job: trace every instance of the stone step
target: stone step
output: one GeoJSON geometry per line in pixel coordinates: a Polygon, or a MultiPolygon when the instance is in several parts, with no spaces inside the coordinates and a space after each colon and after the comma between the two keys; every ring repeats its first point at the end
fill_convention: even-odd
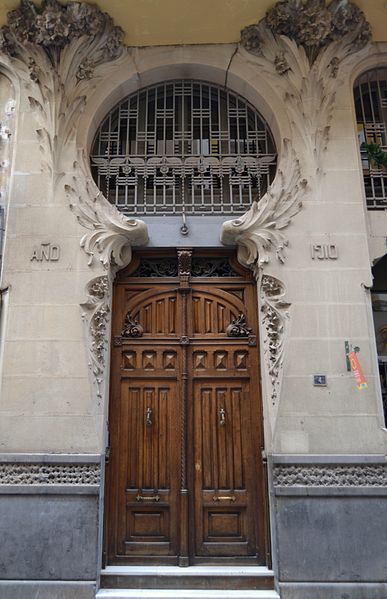
{"type": "Polygon", "coordinates": [[[185,568],[166,566],[141,566],[135,567],[111,566],[101,571],[101,588],[114,589],[176,589],[193,591],[198,590],[208,590],[212,589],[218,591],[222,590],[251,591],[274,590],[274,579],[273,572],[265,567],[237,566],[222,567],[208,566],[194,566],[185,568]]]}
{"type": "Polygon", "coordinates": [[[246,591],[230,590],[223,590],[179,589],[102,589],[96,594],[96,599],[280,599],[278,593],[272,590],[250,590],[246,591]]]}

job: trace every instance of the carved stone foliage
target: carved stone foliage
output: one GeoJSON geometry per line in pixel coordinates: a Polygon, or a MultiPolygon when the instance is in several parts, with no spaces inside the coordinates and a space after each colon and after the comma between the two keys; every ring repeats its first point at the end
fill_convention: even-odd
{"type": "Polygon", "coordinates": [[[95,6],[81,2],[73,2],[63,5],[57,0],[43,0],[41,6],[37,6],[30,0],[22,0],[19,8],[9,13],[7,24],[0,29],[0,51],[7,55],[13,67],[27,88],[30,102],[38,121],[37,133],[44,158],[43,168],[51,174],[54,184],[60,179],[63,167],[62,159],[66,148],[73,137],[77,127],[78,120],[93,89],[89,79],[97,79],[103,72],[103,68],[119,60],[126,52],[126,47],[122,44],[123,31],[114,25],[111,18],[95,6]]]}
{"type": "Polygon", "coordinates": [[[345,0],[335,0],[327,7],[325,0],[308,0],[304,2],[297,0],[285,0],[278,3],[266,13],[266,23],[272,32],[289,37],[299,45],[304,47],[311,63],[321,49],[328,46],[331,42],[341,40],[345,35],[350,35],[350,41],[354,51],[363,47],[371,38],[371,32],[370,25],[366,20],[363,12],[355,5],[345,0]]]}
{"type": "Polygon", "coordinates": [[[267,275],[263,275],[260,282],[261,309],[262,315],[262,321],[264,325],[264,342],[265,361],[269,376],[271,401],[274,406],[277,402],[280,389],[285,336],[286,330],[286,322],[288,315],[288,309],[290,304],[284,300],[285,290],[283,283],[273,276],[267,275]]]}
{"type": "Polygon", "coordinates": [[[306,190],[307,182],[301,175],[300,166],[290,141],[285,139],[278,170],[275,179],[267,192],[259,203],[254,202],[249,210],[240,218],[223,223],[221,231],[221,242],[226,245],[238,245],[238,259],[241,264],[252,267],[257,264],[258,268],[269,261],[271,252],[274,250],[278,259],[283,263],[285,259],[284,250],[288,243],[282,231],[299,211],[302,205],[302,197],[306,190]]]}
{"type": "Polygon", "coordinates": [[[74,486],[95,485],[100,485],[100,464],[61,464],[47,463],[43,464],[31,463],[4,463],[0,465],[0,485],[70,485],[74,486]]]}
{"type": "Polygon", "coordinates": [[[148,238],[147,226],[142,221],[125,217],[113,206],[109,204],[87,172],[85,156],[83,152],[74,166],[74,174],[69,182],[64,185],[70,202],[70,207],[80,224],[89,231],[81,237],[80,245],[89,257],[89,266],[91,266],[97,256],[106,271],[106,275],[92,278],[87,287],[88,300],[82,304],[83,312],[83,318],[87,327],[87,338],[89,357],[89,364],[93,377],[93,382],[98,402],[101,398],[106,364],[106,354],[110,317],[111,290],[116,270],[129,264],[132,258],[132,245],[146,245],[148,238]]]}
{"type": "Polygon", "coordinates": [[[275,486],[288,487],[308,486],[319,487],[337,486],[344,487],[385,487],[387,484],[387,469],[386,465],[380,464],[368,465],[353,464],[343,465],[324,464],[318,465],[304,465],[278,465],[274,466],[273,479],[275,486]]]}
{"type": "Polygon", "coordinates": [[[102,399],[102,387],[104,380],[104,375],[106,364],[106,358],[108,339],[108,329],[110,314],[110,296],[111,284],[107,275],[96,277],[89,282],[87,286],[87,292],[88,298],[86,302],[81,305],[83,312],[82,316],[87,328],[87,332],[89,359],[89,364],[96,393],[98,400],[102,399]]]}
{"type": "Polygon", "coordinates": [[[246,27],[241,33],[241,46],[250,54],[255,56],[254,63],[271,78],[273,85],[280,91],[287,111],[291,120],[294,134],[301,137],[304,154],[303,163],[308,158],[313,175],[322,174],[324,152],[327,147],[337,85],[336,79],[340,74],[340,69],[350,59],[351,55],[364,49],[371,38],[370,26],[361,10],[346,0],[333,0],[327,7],[325,0],[280,0],[258,24],[246,27]]]}
{"type": "Polygon", "coordinates": [[[90,231],[82,237],[80,244],[89,257],[90,266],[97,254],[105,269],[111,268],[115,269],[124,267],[130,263],[132,256],[132,246],[139,245],[145,245],[148,241],[147,227],[143,221],[125,217],[113,206],[109,204],[88,174],[84,152],[82,152],[74,166],[75,172],[70,182],[65,185],[65,189],[70,201],[70,207],[80,224],[90,231]]]}

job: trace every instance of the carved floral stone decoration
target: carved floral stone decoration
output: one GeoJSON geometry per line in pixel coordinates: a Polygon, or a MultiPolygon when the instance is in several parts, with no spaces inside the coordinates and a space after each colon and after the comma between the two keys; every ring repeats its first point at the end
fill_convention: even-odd
{"type": "Polygon", "coordinates": [[[148,237],[145,223],[126,218],[107,202],[90,177],[88,162],[83,152],[76,153],[76,133],[80,117],[97,85],[113,73],[127,57],[127,49],[123,42],[123,31],[113,23],[111,17],[96,6],[85,2],[62,3],[57,0],[43,0],[39,6],[31,0],[21,0],[19,7],[8,14],[7,24],[0,29],[0,51],[11,68],[19,77],[37,122],[36,133],[42,155],[42,171],[50,177],[52,195],[65,192],[70,201],[70,206],[79,223],[89,231],[81,238],[81,246],[89,257],[89,266],[93,264],[95,255],[99,257],[108,275],[94,277],[87,285],[88,299],[82,306],[88,333],[89,360],[98,399],[100,399],[106,361],[106,349],[109,324],[110,289],[116,270],[130,262],[132,244],[146,244],[148,237]]]}
{"type": "Polygon", "coordinates": [[[309,168],[314,177],[323,174],[323,159],[328,142],[337,85],[336,78],[340,76],[341,68],[350,61],[351,56],[361,51],[366,52],[366,47],[371,38],[371,29],[362,11],[348,0],[334,0],[326,7],[326,0],[280,0],[258,24],[245,27],[241,33],[241,45],[247,52],[245,57],[254,55],[254,64],[269,76],[273,85],[279,90],[292,123],[293,133],[301,138],[302,142],[300,146],[303,150],[303,164],[310,162],[309,168]]]}
{"type": "Polygon", "coordinates": [[[283,263],[285,259],[284,249],[288,244],[287,239],[281,230],[287,227],[291,220],[299,211],[302,205],[302,199],[307,187],[307,181],[302,178],[299,162],[289,140],[285,139],[275,179],[267,192],[259,202],[253,202],[252,206],[242,217],[223,223],[221,231],[221,240],[224,245],[238,245],[238,262],[249,267],[260,267],[269,262],[271,253],[274,250],[279,261],[283,263]]]}
{"type": "Polygon", "coordinates": [[[273,481],[275,486],[286,487],[299,487],[303,486],[322,487],[334,486],[345,487],[386,487],[387,483],[387,468],[385,464],[348,464],[344,465],[330,464],[323,464],[319,465],[311,464],[289,464],[287,465],[275,465],[273,473],[273,481]]]}
{"type": "Polygon", "coordinates": [[[147,236],[145,225],[133,219],[126,219],[103,197],[89,175],[88,161],[82,152],[77,155],[75,137],[80,117],[97,84],[116,69],[127,56],[127,49],[123,42],[123,30],[115,25],[109,15],[100,11],[98,7],[84,2],[61,3],[57,0],[43,0],[40,7],[30,0],[21,0],[20,7],[8,14],[8,23],[0,29],[0,50],[6,57],[24,85],[38,124],[36,132],[43,158],[42,169],[50,174],[52,183],[52,194],[64,189],[71,198],[71,206],[81,225],[90,230],[81,240],[81,245],[89,256],[91,264],[94,254],[100,254],[103,265],[108,268],[111,260],[114,266],[123,266],[131,260],[130,245],[140,239],[146,244],[147,236]]]}
{"type": "Polygon", "coordinates": [[[89,80],[98,78],[102,75],[107,64],[117,63],[126,53],[126,48],[122,43],[123,31],[114,25],[110,16],[102,12],[95,6],[81,2],[73,2],[64,5],[56,0],[43,0],[40,8],[30,0],[22,0],[18,9],[8,13],[8,23],[0,29],[0,51],[5,54],[29,92],[28,98],[40,125],[36,132],[40,142],[40,148],[44,158],[44,169],[50,173],[55,185],[63,175],[63,164],[62,160],[65,148],[74,137],[79,118],[94,87],[89,80]]]}
{"type": "Polygon", "coordinates": [[[98,401],[102,399],[103,394],[104,374],[107,360],[108,332],[110,317],[110,298],[111,286],[107,275],[96,277],[87,284],[87,290],[88,300],[81,305],[83,312],[82,317],[86,324],[89,343],[89,365],[92,375],[92,380],[98,401]]]}
{"type": "Polygon", "coordinates": [[[2,463],[0,466],[0,485],[60,485],[83,486],[99,486],[101,478],[100,468],[100,464],[82,464],[74,463],[70,464],[64,463],[59,464],[49,463],[2,463]]]}
{"type": "Polygon", "coordinates": [[[270,384],[270,394],[273,406],[275,406],[278,400],[281,383],[281,378],[286,328],[286,323],[288,316],[288,311],[290,304],[284,300],[285,292],[284,284],[278,278],[268,275],[262,275],[260,283],[261,309],[264,331],[263,346],[266,359],[265,361],[268,372],[268,376],[270,384]]]}

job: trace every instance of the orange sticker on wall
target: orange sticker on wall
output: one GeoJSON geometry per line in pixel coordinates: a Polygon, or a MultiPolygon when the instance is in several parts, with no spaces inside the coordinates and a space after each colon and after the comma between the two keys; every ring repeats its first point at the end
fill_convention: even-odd
{"type": "Polygon", "coordinates": [[[360,390],[369,388],[365,380],[360,364],[358,357],[356,352],[353,351],[348,354],[348,358],[350,362],[351,368],[355,378],[357,384],[357,388],[360,390]]]}

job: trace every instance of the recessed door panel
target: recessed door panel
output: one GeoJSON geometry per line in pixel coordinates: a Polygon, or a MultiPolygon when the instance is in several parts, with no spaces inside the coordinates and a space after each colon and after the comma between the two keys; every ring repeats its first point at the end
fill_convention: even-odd
{"type": "Polygon", "coordinates": [[[197,381],[194,389],[195,505],[195,539],[197,555],[205,556],[212,555],[220,557],[233,555],[238,556],[255,555],[255,532],[253,506],[255,493],[249,470],[249,462],[248,458],[252,445],[249,430],[249,401],[247,384],[225,379],[210,379],[205,381],[197,381]]]}

